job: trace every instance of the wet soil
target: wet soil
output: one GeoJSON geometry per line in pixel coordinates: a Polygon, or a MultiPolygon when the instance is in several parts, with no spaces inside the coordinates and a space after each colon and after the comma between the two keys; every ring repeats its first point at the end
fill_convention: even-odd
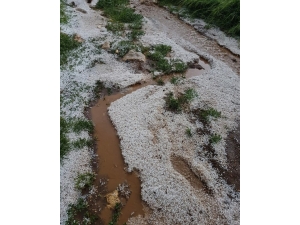
{"type": "Polygon", "coordinates": [[[201,49],[216,58],[222,61],[232,68],[235,73],[240,74],[240,57],[234,54],[230,51],[224,47],[220,46],[216,41],[209,38],[201,34],[197,31],[192,26],[187,24],[181,20],[176,16],[172,14],[165,9],[158,6],[154,4],[136,4],[135,7],[136,11],[149,19],[154,22],[158,29],[166,33],[167,37],[173,40],[178,43],[184,40],[188,41],[196,47],[196,48],[201,49]]]}

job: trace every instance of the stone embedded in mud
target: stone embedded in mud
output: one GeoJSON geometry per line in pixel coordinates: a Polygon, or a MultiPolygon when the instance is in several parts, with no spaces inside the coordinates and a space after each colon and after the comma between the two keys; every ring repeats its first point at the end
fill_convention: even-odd
{"type": "Polygon", "coordinates": [[[140,52],[137,52],[133,50],[131,50],[123,57],[123,61],[136,61],[145,62],[146,60],[146,59],[145,55],[140,52]]]}
{"type": "Polygon", "coordinates": [[[106,42],[104,42],[103,46],[102,44],[102,49],[110,49],[110,44],[107,40],[106,42]]]}
{"type": "Polygon", "coordinates": [[[108,204],[107,207],[110,209],[114,209],[115,205],[118,203],[120,203],[120,200],[118,196],[118,191],[116,190],[114,191],[113,192],[108,194],[105,196],[107,200],[108,204]]]}
{"type": "Polygon", "coordinates": [[[82,43],[84,41],[77,33],[74,38],[75,41],[82,43]]]}
{"type": "Polygon", "coordinates": [[[88,12],[80,8],[76,8],[76,10],[85,14],[88,12]]]}

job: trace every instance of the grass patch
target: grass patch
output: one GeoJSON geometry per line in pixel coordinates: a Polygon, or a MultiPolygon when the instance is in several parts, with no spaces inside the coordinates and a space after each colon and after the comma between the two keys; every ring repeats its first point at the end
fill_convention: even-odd
{"type": "Polygon", "coordinates": [[[218,111],[212,108],[210,108],[206,110],[201,110],[200,113],[200,117],[206,121],[208,122],[210,118],[211,117],[215,119],[219,118],[220,116],[221,118],[221,112],[218,111]]]}
{"type": "Polygon", "coordinates": [[[67,137],[67,133],[69,132],[70,126],[69,122],[65,119],[62,117],[60,117],[60,159],[64,159],[62,158],[70,151],[70,147],[71,147],[69,139],[67,137]]]}
{"type": "Polygon", "coordinates": [[[85,147],[91,148],[93,147],[93,143],[94,143],[92,139],[79,138],[79,139],[72,143],[73,147],[77,149],[81,149],[85,147]]]}
{"type": "Polygon", "coordinates": [[[79,119],[73,123],[73,129],[75,133],[80,133],[82,131],[86,131],[90,134],[92,134],[94,129],[94,126],[91,121],[80,119],[79,119]]]}
{"type": "Polygon", "coordinates": [[[220,135],[214,134],[210,137],[209,141],[211,144],[215,144],[219,142],[220,140],[221,142],[222,137],[220,135]]]}
{"type": "Polygon", "coordinates": [[[229,35],[236,37],[240,36],[240,0],[159,0],[159,3],[163,5],[173,5],[187,9],[188,13],[193,17],[204,19],[207,23],[216,25],[217,26],[229,35]]]}
{"type": "Polygon", "coordinates": [[[120,203],[116,203],[115,207],[114,208],[112,218],[110,222],[109,221],[109,225],[116,225],[119,218],[122,206],[120,203]]]}
{"type": "Polygon", "coordinates": [[[68,210],[67,209],[68,220],[66,221],[66,225],[81,225],[79,224],[90,225],[95,224],[95,222],[99,219],[97,215],[95,214],[90,213],[88,210],[88,204],[84,199],[80,198],[79,198],[77,202],[74,204],[70,204],[68,210]]]}
{"type": "Polygon", "coordinates": [[[133,30],[127,34],[127,36],[130,40],[135,41],[139,39],[140,37],[141,36],[145,34],[146,33],[142,30],[138,29],[135,29],[133,30]]]}
{"type": "Polygon", "coordinates": [[[168,93],[166,99],[166,108],[172,111],[181,111],[183,107],[184,106],[188,104],[191,100],[198,96],[195,90],[190,88],[186,90],[185,90],[184,94],[179,95],[177,98],[173,96],[175,95],[171,92],[168,93]]]}
{"type": "Polygon", "coordinates": [[[157,81],[157,84],[161,86],[163,86],[165,84],[163,80],[161,79],[163,78],[159,78],[157,81]]]}
{"type": "Polygon", "coordinates": [[[83,190],[85,188],[90,188],[93,184],[94,180],[95,182],[96,176],[94,173],[85,173],[83,174],[79,174],[75,180],[75,187],[79,190],[83,190]]]}
{"type": "Polygon", "coordinates": [[[185,133],[187,133],[185,134],[189,137],[192,137],[192,133],[190,128],[187,128],[185,133]]]}
{"type": "Polygon", "coordinates": [[[153,52],[147,54],[147,57],[153,61],[154,61],[155,65],[155,69],[162,72],[166,74],[168,74],[172,72],[183,72],[188,68],[186,64],[181,60],[177,59],[174,59],[170,60],[170,63],[167,59],[163,58],[172,50],[171,46],[160,44],[161,45],[157,45],[153,46],[153,52]]]}
{"type": "Polygon", "coordinates": [[[102,81],[98,80],[98,82],[97,80],[94,88],[93,91],[94,98],[96,99],[100,98],[100,93],[105,87],[102,81]]]}
{"type": "Polygon", "coordinates": [[[109,22],[106,26],[107,30],[109,30],[113,32],[114,34],[118,34],[121,32],[119,31],[124,31],[125,27],[123,23],[117,22],[109,22]]]}
{"type": "Polygon", "coordinates": [[[141,51],[141,49],[139,45],[135,44],[131,41],[120,41],[113,49],[112,47],[112,51],[115,52],[116,50],[120,51],[118,53],[118,55],[121,57],[125,56],[129,51],[130,50],[141,51]]]}
{"type": "Polygon", "coordinates": [[[180,79],[181,78],[175,77],[173,76],[170,81],[172,84],[177,85],[180,79]]]}
{"type": "Polygon", "coordinates": [[[74,35],[69,35],[62,33],[60,33],[60,64],[61,66],[66,64],[68,60],[69,53],[73,50],[77,48],[82,44],[74,40],[74,35]]]}
{"type": "Polygon", "coordinates": [[[68,15],[66,13],[66,5],[65,1],[61,0],[60,3],[60,23],[63,24],[67,24],[67,23],[69,19],[68,15]]]}

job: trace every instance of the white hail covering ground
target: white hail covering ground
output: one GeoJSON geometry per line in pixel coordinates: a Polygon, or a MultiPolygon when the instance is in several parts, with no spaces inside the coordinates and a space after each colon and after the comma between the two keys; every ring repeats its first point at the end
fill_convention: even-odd
{"type": "MultiPolygon", "coordinates": [[[[148,86],[132,93],[112,103],[109,109],[109,113],[121,139],[122,153],[130,171],[135,168],[140,171],[142,183],[142,197],[153,210],[148,219],[152,221],[151,224],[159,224],[158,217],[164,218],[163,224],[185,223],[190,224],[239,224],[239,195],[218,177],[218,175],[205,158],[196,157],[197,153],[201,154],[201,146],[209,140],[207,136],[199,136],[194,132],[197,126],[201,126],[200,122],[194,124],[189,121],[192,116],[185,113],[175,114],[164,110],[164,96],[170,89],[179,92],[188,87],[193,87],[198,93],[199,97],[193,101],[191,107],[200,108],[205,105],[209,105],[222,112],[225,117],[212,122],[211,130],[219,134],[225,139],[228,132],[236,126],[235,122],[239,117],[239,78],[228,66],[203,52],[184,40],[176,42],[167,38],[148,21],[145,26],[146,35],[141,40],[145,45],[162,43],[173,46],[173,56],[187,62],[192,60],[200,55],[209,60],[212,70],[198,77],[188,80],[181,86],[175,86],[168,84],[162,87],[156,86],[148,86]],[[173,169],[170,159],[171,154],[186,159],[193,171],[208,183],[216,192],[215,198],[208,196],[201,190],[196,190],[192,188],[186,179],[173,169]],[[186,138],[185,131],[187,127],[191,128],[194,134],[192,138],[186,138]],[[226,195],[230,193],[235,198],[231,199],[226,195]]],[[[85,41],[82,50],[78,51],[80,59],[68,63],[73,66],[72,70],[61,70],[61,96],[65,98],[61,107],[61,114],[67,118],[72,117],[83,118],[83,110],[91,96],[92,85],[99,79],[109,86],[116,85],[124,88],[146,77],[142,74],[137,74],[125,63],[117,60],[115,56],[103,50],[99,53],[99,47],[106,41],[122,40],[106,31],[105,26],[107,19],[101,16],[100,12],[90,9],[85,0],[74,0],[77,7],[86,10],[86,14],[69,7],[72,15],[69,24],[61,26],[61,31],[70,34],[79,34],[85,41]],[[95,60],[103,63],[90,64],[95,60]]],[[[69,204],[76,202],[80,194],[75,188],[74,180],[78,173],[91,171],[90,162],[93,156],[91,149],[81,149],[80,151],[72,150],[61,163],[61,223],[64,224],[67,218],[66,210],[69,204]]],[[[225,148],[223,140],[214,148],[218,154],[218,159],[226,168],[225,148]]],[[[87,133],[83,132],[79,135],[70,134],[71,139],[76,140],[80,137],[87,137],[87,133]]],[[[130,224],[142,224],[146,219],[137,222],[138,218],[132,218],[130,224]]],[[[92,5],[97,2],[93,0],[92,5]]]]}

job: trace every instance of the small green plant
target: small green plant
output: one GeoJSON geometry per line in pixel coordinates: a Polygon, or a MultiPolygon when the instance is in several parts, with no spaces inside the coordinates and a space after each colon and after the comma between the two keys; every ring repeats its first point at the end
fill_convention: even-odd
{"type": "Polygon", "coordinates": [[[157,84],[161,86],[163,86],[165,84],[163,80],[161,79],[163,78],[159,78],[157,81],[157,84]]]}
{"type": "Polygon", "coordinates": [[[103,83],[103,81],[102,83],[99,79],[98,82],[97,80],[95,86],[93,90],[94,98],[98,99],[100,97],[100,93],[105,87],[103,83]]]}
{"type": "Polygon", "coordinates": [[[114,208],[112,218],[110,222],[109,221],[109,225],[116,225],[119,218],[122,206],[121,203],[116,203],[115,207],[114,208]]]}
{"type": "Polygon", "coordinates": [[[67,136],[68,131],[69,133],[70,125],[69,123],[65,118],[61,117],[60,118],[60,157],[62,160],[64,156],[70,151],[70,146],[71,148],[70,142],[67,136]]]}
{"type": "Polygon", "coordinates": [[[72,143],[74,147],[74,148],[79,149],[81,149],[85,147],[92,148],[93,146],[94,141],[91,139],[79,138],[79,139],[72,143]]]}
{"type": "Polygon", "coordinates": [[[162,59],[156,62],[156,69],[163,72],[167,74],[171,72],[172,70],[172,66],[168,61],[167,59],[162,58],[162,59]]]}
{"type": "Polygon", "coordinates": [[[93,132],[94,126],[91,121],[80,119],[79,119],[73,122],[73,129],[75,133],[80,133],[82,131],[87,131],[91,134],[93,132]]]}
{"type": "Polygon", "coordinates": [[[61,24],[65,24],[67,23],[69,18],[66,12],[66,4],[64,0],[60,0],[60,22],[61,24]]]}
{"type": "Polygon", "coordinates": [[[119,34],[119,32],[124,30],[124,28],[125,28],[123,23],[117,22],[111,22],[106,25],[107,30],[109,30],[113,32],[115,34],[119,34]]]}
{"type": "Polygon", "coordinates": [[[74,204],[70,204],[67,211],[68,218],[66,222],[66,225],[90,225],[95,224],[95,222],[99,219],[97,215],[93,214],[88,211],[88,204],[85,199],[79,198],[77,202],[74,204]],[[79,216],[82,215],[84,216],[79,216]]]}
{"type": "Polygon", "coordinates": [[[190,88],[186,90],[185,91],[185,92],[183,96],[183,101],[186,102],[186,101],[189,102],[193,99],[199,95],[197,93],[194,89],[190,88]]]}
{"type": "Polygon", "coordinates": [[[132,30],[132,31],[128,33],[128,37],[129,39],[134,41],[139,39],[140,37],[141,36],[145,34],[144,31],[136,29],[132,30]]]}
{"type": "Polygon", "coordinates": [[[192,133],[190,128],[187,128],[186,130],[186,134],[188,137],[192,137],[192,133]]]}
{"type": "Polygon", "coordinates": [[[178,99],[176,98],[174,98],[174,94],[171,92],[170,92],[167,94],[166,103],[167,108],[171,109],[169,110],[180,111],[181,109],[181,105],[178,99]]]}
{"type": "Polygon", "coordinates": [[[178,83],[180,79],[180,78],[173,76],[170,81],[171,83],[175,85],[178,84],[178,83]]]}
{"type": "Polygon", "coordinates": [[[60,33],[60,64],[61,66],[66,64],[68,60],[68,57],[71,51],[77,48],[82,44],[80,43],[75,40],[74,39],[74,35],[69,35],[62,33],[60,33]]]}
{"type": "Polygon", "coordinates": [[[186,71],[188,67],[182,60],[175,59],[177,60],[173,60],[172,59],[171,64],[173,68],[173,71],[178,73],[182,73],[186,71]]]}
{"type": "Polygon", "coordinates": [[[164,56],[165,56],[172,50],[171,46],[166,45],[162,44],[158,44],[160,45],[156,45],[154,48],[155,52],[159,52],[160,53],[164,56]]]}
{"type": "Polygon", "coordinates": [[[222,137],[220,135],[214,134],[210,137],[209,141],[211,144],[215,144],[219,142],[220,140],[221,142],[222,137]]]}
{"type": "Polygon", "coordinates": [[[94,180],[95,182],[96,176],[94,173],[85,173],[83,174],[79,174],[75,180],[75,187],[79,190],[83,190],[85,188],[90,188],[93,184],[94,180]]]}
{"type": "Polygon", "coordinates": [[[135,50],[139,50],[139,46],[134,44],[132,41],[121,41],[119,42],[118,42],[116,46],[113,48],[113,52],[116,52],[114,51],[118,50],[118,55],[121,57],[125,56],[129,51],[130,50],[134,49],[135,50]]]}
{"type": "Polygon", "coordinates": [[[200,117],[204,119],[205,121],[209,121],[210,116],[211,117],[215,119],[216,119],[220,117],[221,117],[221,112],[218,111],[212,108],[210,108],[206,110],[201,110],[200,113],[200,117]]]}

